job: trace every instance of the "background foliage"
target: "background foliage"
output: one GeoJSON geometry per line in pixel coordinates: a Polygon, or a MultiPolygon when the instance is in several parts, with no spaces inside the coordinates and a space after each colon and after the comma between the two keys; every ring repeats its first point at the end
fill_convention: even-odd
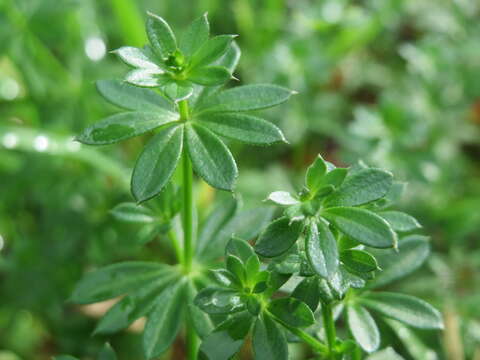
{"type": "MultiPolygon", "coordinates": [[[[271,190],[300,189],[302,170],[319,152],[330,162],[345,166],[362,158],[368,165],[385,167],[410,185],[402,207],[421,221],[425,234],[432,236],[432,255],[421,271],[388,288],[416,295],[442,309],[447,327],[442,339],[430,332],[413,333],[382,329],[391,342],[403,349],[402,355],[411,359],[446,359],[480,358],[479,276],[480,254],[478,243],[480,191],[480,80],[480,4],[467,0],[364,0],[284,1],[222,0],[180,1],[4,0],[0,2],[0,267],[0,360],[47,359],[53,354],[68,353],[93,359],[106,339],[90,336],[102,308],[73,306],[66,301],[83,271],[121,260],[171,260],[173,251],[164,239],[137,225],[120,222],[109,212],[118,203],[132,200],[128,190],[129,172],[147,137],[134,138],[118,146],[86,147],[70,141],[76,133],[116,110],[101,99],[93,84],[97,79],[122,77],[126,68],[108,51],[124,45],[141,46],[146,41],[143,25],[146,9],[160,14],[179,29],[208,9],[213,33],[236,33],[243,52],[237,76],[241,82],[276,83],[301,92],[288,104],[268,112],[268,118],[284,130],[290,144],[263,148],[229,144],[239,160],[240,175],[238,188],[246,207],[257,207],[271,190]]],[[[121,359],[141,359],[141,340],[134,330],[116,335],[111,342],[121,359]]],[[[222,195],[199,181],[196,191],[200,222],[222,195]]],[[[181,342],[173,350],[172,358],[182,358],[181,342]]],[[[299,346],[295,358],[305,358],[299,346]]]]}

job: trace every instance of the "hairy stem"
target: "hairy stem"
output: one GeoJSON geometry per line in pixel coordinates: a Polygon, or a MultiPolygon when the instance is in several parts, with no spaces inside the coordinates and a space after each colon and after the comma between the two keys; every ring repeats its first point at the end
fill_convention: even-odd
{"type": "Polygon", "coordinates": [[[333,317],[333,313],[331,304],[322,303],[322,315],[324,327],[325,330],[328,349],[329,356],[328,359],[333,359],[334,353],[333,355],[333,350],[335,343],[336,338],[336,334],[335,325],[333,317]]]}

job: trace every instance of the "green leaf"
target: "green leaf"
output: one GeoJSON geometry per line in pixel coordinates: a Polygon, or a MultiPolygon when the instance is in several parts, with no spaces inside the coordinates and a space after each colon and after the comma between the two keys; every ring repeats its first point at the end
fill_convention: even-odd
{"type": "Polygon", "coordinates": [[[275,316],[284,322],[293,327],[307,327],[313,324],[315,320],[312,310],[304,303],[296,298],[288,297],[283,297],[285,298],[275,299],[270,302],[268,306],[268,311],[275,316]]]}
{"type": "Polygon", "coordinates": [[[200,355],[200,359],[217,360],[227,360],[231,359],[233,355],[239,351],[243,344],[252,326],[253,320],[252,316],[246,311],[233,315],[221,324],[209,335],[205,339],[202,343],[199,350],[200,355]]]}
{"type": "Polygon", "coordinates": [[[124,46],[112,52],[119,56],[121,60],[125,62],[126,64],[137,68],[154,69],[158,71],[163,72],[163,71],[156,63],[155,59],[150,57],[141,49],[134,47],[128,46],[124,46]]]}
{"type": "Polygon", "coordinates": [[[345,266],[355,272],[364,273],[374,271],[378,269],[378,265],[376,259],[372,255],[365,251],[361,250],[346,250],[341,252],[340,259],[345,266]]]}
{"type": "Polygon", "coordinates": [[[385,220],[376,214],[364,209],[345,207],[327,208],[320,214],[346,235],[363,244],[376,248],[387,248],[396,246],[396,235],[385,220]]]}
{"type": "Polygon", "coordinates": [[[288,360],[288,348],[286,339],[284,334],[270,317],[264,314],[257,318],[254,328],[253,337],[253,348],[255,359],[270,360],[288,360]]]}
{"type": "Polygon", "coordinates": [[[208,113],[200,117],[201,124],[217,134],[228,138],[246,143],[260,145],[267,145],[279,142],[287,142],[282,132],[278,127],[263,119],[250,115],[234,113],[208,113]]]}
{"type": "Polygon", "coordinates": [[[242,283],[244,283],[246,279],[246,272],[241,260],[237,257],[229,254],[226,258],[226,269],[236,276],[238,280],[242,283]]]}
{"type": "Polygon", "coordinates": [[[84,130],[76,139],[84,144],[95,145],[103,145],[118,142],[148,132],[165,124],[171,122],[178,120],[179,116],[172,112],[163,109],[155,112],[126,112],[110,116],[98,122],[84,130]]]}
{"type": "MultiPolygon", "coordinates": [[[[422,340],[415,331],[401,323],[397,321],[390,319],[385,319],[385,322],[391,327],[405,349],[412,359],[417,360],[431,359],[435,360],[438,359],[437,351],[425,345],[422,340]]],[[[431,344],[434,346],[436,344],[431,344]]],[[[398,360],[394,358],[393,360],[398,360]]]]}
{"type": "Polygon", "coordinates": [[[235,291],[228,289],[212,287],[208,287],[201,290],[197,295],[194,301],[195,305],[204,311],[209,314],[228,314],[244,310],[244,305],[241,300],[239,294],[235,291]]]}
{"type": "Polygon", "coordinates": [[[264,257],[275,257],[284,253],[290,249],[297,240],[302,232],[303,224],[299,222],[295,222],[290,225],[289,223],[289,219],[285,217],[281,217],[270,224],[260,235],[254,247],[255,251],[260,255],[264,257]]]}
{"type": "Polygon", "coordinates": [[[176,39],[170,27],[166,21],[161,17],[147,11],[148,17],[146,24],[146,30],[148,38],[156,53],[163,59],[167,57],[177,49],[176,39]]]}
{"type": "Polygon", "coordinates": [[[209,184],[214,187],[223,190],[232,190],[236,180],[238,173],[237,167],[234,159],[226,145],[215,135],[206,128],[193,124],[186,124],[186,143],[189,155],[195,172],[209,184]]]}
{"type": "Polygon", "coordinates": [[[329,278],[337,271],[338,265],[338,253],[336,240],[335,238],[323,220],[320,220],[318,224],[312,221],[307,227],[306,242],[306,253],[310,264],[315,272],[319,275],[325,278],[329,278]]]}
{"type": "Polygon", "coordinates": [[[303,279],[295,288],[291,295],[292,297],[297,299],[303,302],[308,305],[313,313],[317,308],[319,303],[320,297],[319,279],[313,275],[312,277],[308,277],[303,279]]]}
{"type": "Polygon", "coordinates": [[[71,297],[71,301],[78,304],[87,304],[102,301],[122,295],[131,291],[135,291],[141,286],[149,283],[159,277],[173,274],[172,268],[168,265],[150,262],[131,261],[110,265],[99,270],[87,273],[77,285],[71,297]]]}
{"type": "Polygon", "coordinates": [[[287,101],[294,92],[288,89],[275,85],[260,84],[256,85],[244,85],[225,90],[211,95],[201,105],[201,111],[224,112],[236,112],[256,110],[272,107],[287,101]]]}
{"type": "Polygon", "coordinates": [[[174,126],[162,129],[147,143],[137,161],[132,175],[131,190],[138,203],[149,199],[155,196],[162,190],[169,180],[178,164],[182,152],[183,138],[183,126],[174,126]]]}
{"type": "Polygon", "coordinates": [[[146,286],[140,287],[131,294],[124,297],[112,307],[108,311],[102,318],[95,328],[94,334],[110,334],[126,328],[139,318],[147,315],[152,309],[158,301],[158,296],[162,293],[164,289],[178,280],[179,275],[172,274],[156,279],[146,286]]]}
{"type": "Polygon", "coordinates": [[[404,358],[397,353],[396,353],[394,349],[390,347],[388,347],[384,349],[376,352],[367,357],[366,360],[404,360],[404,358]]]}
{"type": "Polygon", "coordinates": [[[340,187],[345,179],[348,173],[348,169],[344,168],[335,168],[331,170],[324,176],[324,183],[330,185],[334,186],[336,188],[340,187]]]}
{"type": "Polygon", "coordinates": [[[97,358],[97,360],[117,360],[117,357],[114,351],[110,345],[111,344],[106,343],[100,352],[97,358]]]}
{"type": "Polygon", "coordinates": [[[345,180],[338,190],[327,198],[325,202],[325,207],[348,206],[354,206],[363,204],[382,198],[387,193],[391,186],[393,181],[393,175],[385,170],[369,168],[360,170],[349,176],[345,180]]]}
{"type": "Polygon", "coordinates": [[[397,211],[385,211],[378,214],[387,221],[395,231],[404,232],[415,230],[421,228],[421,226],[417,220],[413,217],[405,213],[397,211]]]}
{"type": "Polygon", "coordinates": [[[195,286],[192,281],[189,280],[187,289],[188,295],[188,315],[199,337],[203,339],[209,335],[214,329],[214,325],[212,321],[209,316],[198,307],[194,304],[194,300],[198,292],[195,286]]]}
{"type": "Polygon", "coordinates": [[[413,235],[403,238],[399,242],[399,246],[398,251],[393,250],[384,251],[386,250],[379,251],[374,253],[380,266],[384,271],[379,272],[373,280],[369,282],[369,287],[374,288],[386,285],[411,273],[418,269],[424,262],[430,253],[430,246],[428,237],[417,235],[413,235]]]}
{"type": "Polygon", "coordinates": [[[163,292],[158,298],[156,306],[148,317],[143,335],[143,346],[145,357],[151,359],[159,356],[168,349],[175,339],[180,328],[183,322],[183,317],[185,297],[185,284],[181,282],[167,288],[163,292]]]}
{"type": "Polygon", "coordinates": [[[380,344],[380,334],[377,326],[374,320],[368,311],[363,307],[355,304],[347,306],[347,316],[349,328],[356,342],[360,345],[362,349],[369,353],[377,350],[380,344]]]}
{"type": "Polygon", "coordinates": [[[251,279],[256,277],[260,270],[261,263],[257,255],[255,254],[254,254],[246,261],[245,266],[245,270],[247,275],[247,279],[251,279]]]}
{"type": "Polygon", "coordinates": [[[173,101],[177,103],[182,100],[186,100],[192,96],[194,90],[192,85],[188,82],[178,83],[180,82],[171,82],[166,85],[163,89],[166,96],[173,101]]]}
{"type": "Polygon", "coordinates": [[[323,178],[327,171],[327,166],[325,162],[322,157],[318,155],[314,162],[308,167],[306,174],[306,185],[309,190],[314,193],[318,191],[323,184],[324,179],[323,178]]]}
{"type": "Polygon", "coordinates": [[[166,110],[173,112],[174,111],[173,104],[165,98],[154,91],[149,89],[141,88],[129,84],[123,81],[115,80],[101,80],[96,82],[96,86],[98,91],[106,100],[115,105],[125,109],[146,112],[153,112],[158,111],[162,112],[166,110]]]}
{"type": "Polygon", "coordinates": [[[163,71],[158,70],[154,69],[135,69],[127,73],[125,77],[125,81],[130,84],[141,87],[157,87],[161,86],[165,84],[169,81],[169,78],[163,75],[163,71]]]}
{"type": "Polygon", "coordinates": [[[156,221],[154,213],[148,208],[144,206],[133,203],[120,203],[109,212],[118,220],[127,222],[140,223],[144,223],[148,224],[156,221]]]}
{"type": "Polygon", "coordinates": [[[190,24],[180,41],[179,47],[183,54],[187,56],[191,56],[193,54],[208,40],[210,31],[209,22],[208,23],[207,13],[205,13],[190,24]]]}
{"type": "Polygon", "coordinates": [[[241,287],[241,283],[240,282],[235,275],[231,273],[231,272],[224,269],[213,269],[215,270],[210,270],[210,272],[214,277],[217,282],[223,286],[228,287],[237,288],[241,287]]]}
{"type": "Polygon", "coordinates": [[[220,35],[212,38],[205,42],[192,57],[190,67],[195,68],[202,67],[210,64],[218,59],[225,54],[229,47],[232,41],[236,36],[234,35],[220,35]]]}
{"type": "Polygon", "coordinates": [[[254,251],[252,247],[246,241],[236,237],[232,237],[228,243],[225,249],[225,256],[233,255],[240,259],[245,265],[252,256],[256,256],[254,251]]]}
{"type": "Polygon", "coordinates": [[[203,67],[196,68],[189,73],[188,78],[191,81],[198,84],[206,86],[222,85],[223,84],[232,78],[232,76],[228,69],[220,66],[209,66],[203,67]]]}
{"type": "Polygon", "coordinates": [[[413,327],[425,329],[443,329],[443,321],[440,312],[423,300],[407,295],[388,292],[369,293],[360,299],[361,303],[367,307],[380,313],[384,316],[397,320],[413,327]]]}
{"type": "Polygon", "coordinates": [[[279,205],[289,206],[292,205],[300,204],[300,201],[294,197],[288,192],[284,191],[277,191],[269,194],[268,198],[265,200],[269,200],[279,205]]]}

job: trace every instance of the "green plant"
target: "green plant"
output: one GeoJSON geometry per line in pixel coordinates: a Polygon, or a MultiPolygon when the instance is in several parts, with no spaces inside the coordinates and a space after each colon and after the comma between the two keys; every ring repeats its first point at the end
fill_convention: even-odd
{"type": "Polygon", "coordinates": [[[98,334],[110,334],[127,327],[136,319],[147,316],[143,337],[143,348],[146,359],[155,358],[167,351],[183,328],[185,332],[187,358],[229,359],[238,351],[247,337],[252,336],[254,354],[257,359],[288,359],[288,341],[304,341],[319,358],[340,359],[347,355],[357,359],[378,349],[380,342],[379,331],[367,308],[412,326],[435,329],[443,327],[439,313],[424,301],[405,295],[372,291],[374,283],[386,283],[405,275],[421,264],[427,255],[409,250],[428,247],[425,237],[397,235],[419,229],[418,221],[406,214],[389,210],[402,188],[388,172],[359,164],[348,169],[338,168],[318,157],[307,171],[304,189],[295,195],[280,191],[272,193],[268,199],[285,207],[284,215],[270,223],[272,212],[268,207],[241,212],[239,201],[229,196],[217,206],[197,230],[197,214],[194,201],[193,172],[217,189],[233,191],[237,174],[235,159],[220,137],[258,145],[286,142],[281,130],[251,112],[282,104],[295,92],[275,85],[243,85],[224,90],[220,87],[230,79],[241,53],[230,35],[210,38],[207,17],[203,16],[193,22],[179,42],[163,18],[148,13],[147,32],[151,44],[142,48],[122,47],[114,52],[128,65],[136,68],[127,74],[125,81],[105,80],[98,82],[97,89],[108,101],[129,111],[113,115],[87,128],[77,139],[85,144],[102,145],[114,143],[149,132],[154,133],[137,160],[131,180],[131,191],[138,204],[122,203],[111,211],[115,217],[128,222],[147,223],[144,243],[154,234],[161,233],[169,237],[176,260],[174,265],[141,261],[122,262],[88,273],[78,285],[70,299],[77,304],[88,304],[123,296],[104,316],[94,332],[98,334]],[[350,334],[340,339],[337,334],[335,319],[342,311],[347,315],[350,334]],[[398,259],[410,264],[409,268],[399,267],[394,252],[399,249],[398,259]],[[226,268],[219,268],[219,257],[225,256],[226,268]],[[381,273],[378,259],[387,259],[381,273]],[[259,236],[253,249],[247,242],[259,236]],[[318,307],[321,321],[314,317],[318,307]],[[198,337],[203,340],[198,354],[198,337]]]}

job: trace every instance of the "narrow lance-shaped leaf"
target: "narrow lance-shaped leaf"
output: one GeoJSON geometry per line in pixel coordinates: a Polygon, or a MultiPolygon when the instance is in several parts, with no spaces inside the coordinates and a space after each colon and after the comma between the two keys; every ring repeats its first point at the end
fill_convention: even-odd
{"type": "Polygon", "coordinates": [[[193,54],[208,40],[210,31],[207,13],[206,13],[201,16],[192,22],[190,26],[187,29],[180,41],[180,45],[179,46],[184,55],[189,56],[193,54]]]}
{"type": "Polygon", "coordinates": [[[220,58],[226,52],[235,36],[236,35],[220,35],[212,38],[203,44],[193,56],[190,64],[191,68],[196,68],[205,66],[210,64],[220,58]]]}
{"type": "Polygon", "coordinates": [[[306,183],[307,187],[310,191],[315,192],[320,188],[323,183],[323,178],[327,171],[327,166],[322,157],[318,155],[314,162],[311,164],[307,170],[306,177],[306,183]]]}
{"type": "Polygon", "coordinates": [[[174,126],[162,130],[151,139],[145,147],[138,159],[133,172],[131,186],[133,195],[139,203],[140,202],[147,200],[158,194],[168,182],[174,171],[180,158],[182,152],[183,138],[183,126],[174,126]]]}
{"type": "Polygon", "coordinates": [[[224,84],[226,82],[231,79],[232,75],[226,68],[219,66],[210,66],[206,67],[202,67],[194,69],[189,75],[189,80],[195,83],[206,86],[211,86],[224,84]]]}
{"type": "Polygon", "coordinates": [[[162,18],[152,13],[148,12],[148,17],[147,21],[146,26],[147,35],[151,44],[158,55],[162,58],[164,58],[175,51],[177,47],[175,37],[170,27],[166,21],[162,18]]]}
{"type": "Polygon", "coordinates": [[[148,317],[143,336],[143,346],[145,357],[151,359],[159,356],[168,349],[175,339],[183,321],[183,314],[185,298],[185,284],[181,282],[166,289],[159,297],[155,308],[148,317]]]}
{"type": "Polygon", "coordinates": [[[271,193],[270,193],[267,199],[265,200],[269,200],[279,205],[284,205],[286,206],[300,204],[300,201],[292,196],[289,192],[283,191],[276,191],[271,193]]]}
{"type": "Polygon", "coordinates": [[[154,112],[127,112],[113,115],[102,120],[84,130],[83,133],[76,138],[80,142],[91,145],[105,145],[121,141],[148,132],[165,124],[171,122],[178,120],[179,116],[176,114],[167,110],[161,109],[154,112]]]}
{"type": "Polygon", "coordinates": [[[224,112],[236,112],[256,110],[262,109],[278,105],[288,100],[294,92],[288,89],[274,85],[259,84],[257,85],[245,85],[236,87],[216,93],[207,98],[201,105],[201,111],[224,112]]]}
{"type": "Polygon", "coordinates": [[[443,324],[442,317],[439,311],[426,302],[422,300],[412,296],[402,294],[387,292],[369,293],[360,299],[361,303],[387,317],[397,320],[413,327],[425,329],[443,329],[443,324]]]}
{"type": "Polygon", "coordinates": [[[356,342],[368,353],[370,353],[378,349],[380,342],[380,334],[377,326],[374,320],[368,311],[360,305],[355,304],[347,306],[347,315],[349,328],[356,342]]]}
{"type": "Polygon", "coordinates": [[[151,223],[155,221],[155,216],[152,211],[148,208],[134,203],[121,203],[114,207],[110,212],[116,219],[127,222],[140,223],[151,223]]]}
{"type": "Polygon", "coordinates": [[[282,217],[271,223],[261,234],[254,247],[255,251],[260,255],[266,257],[273,257],[281,255],[291,248],[297,240],[301,233],[303,225],[301,222],[295,222],[291,224],[288,218],[282,217]]]}
{"type": "Polygon", "coordinates": [[[113,53],[117,54],[123,62],[133,67],[150,69],[161,70],[157,64],[155,63],[155,59],[151,58],[141,49],[134,47],[129,46],[125,46],[113,51],[113,53]]]}
{"type": "Polygon", "coordinates": [[[364,209],[345,207],[326,208],[321,214],[344,234],[365,245],[377,248],[387,248],[396,246],[396,235],[385,220],[374,213],[364,209]]]}
{"type": "Polygon", "coordinates": [[[201,124],[219,135],[235,140],[250,144],[267,145],[279,142],[287,142],[281,130],[273,124],[265,120],[255,116],[235,113],[208,113],[200,117],[201,124]]]}
{"type": "Polygon", "coordinates": [[[340,258],[342,262],[347,268],[352,270],[356,272],[364,273],[374,271],[378,269],[378,265],[376,259],[372,255],[365,251],[361,250],[350,249],[341,252],[340,258]]]}
{"type": "Polygon", "coordinates": [[[253,350],[255,355],[255,359],[270,360],[288,360],[288,348],[286,339],[284,333],[279,328],[277,324],[268,315],[262,314],[256,321],[253,334],[253,350]]]}
{"type": "Polygon", "coordinates": [[[413,217],[405,213],[397,211],[385,211],[378,214],[385,219],[391,226],[395,231],[406,232],[421,228],[421,226],[417,220],[413,217]]]}
{"type": "Polygon", "coordinates": [[[106,343],[103,347],[99,354],[97,358],[97,360],[117,360],[117,357],[114,351],[110,345],[111,344],[106,343]]]}
{"type": "Polygon", "coordinates": [[[190,158],[195,172],[204,179],[207,183],[216,188],[223,190],[232,190],[238,174],[237,166],[233,157],[224,143],[208,130],[198,125],[194,125],[186,124],[186,142],[190,158]]]}
{"type": "Polygon", "coordinates": [[[144,69],[134,69],[127,73],[124,80],[128,83],[140,87],[158,87],[164,84],[169,81],[168,77],[162,75],[164,71],[160,71],[155,69],[144,69]]]}
{"type": "Polygon", "coordinates": [[[306,244],[306,253],[311,266],[317,274],[325,278],[329,278],[337,271],[338,265],[338,253],[336,240],[323,219],[317,223],[312,221],[307,227],[306,244]]]}

